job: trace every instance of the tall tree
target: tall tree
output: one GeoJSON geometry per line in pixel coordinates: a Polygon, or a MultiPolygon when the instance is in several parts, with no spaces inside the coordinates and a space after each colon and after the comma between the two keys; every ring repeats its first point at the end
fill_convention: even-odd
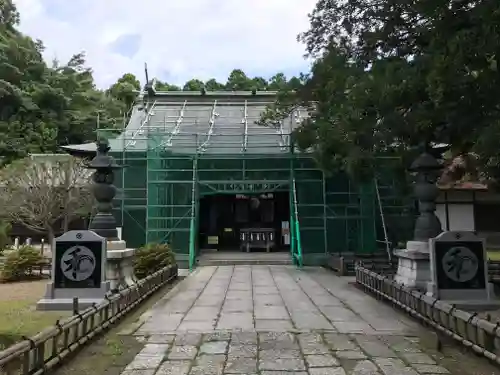
{"type": "Polygon", "coordinates": [[[46,105],[52,105],[57,108],[61,106],[64,101],[62,95],[44,83],[46,67],[41,54],[43,48],[40,42],[36,42],[13,29],[0,27],[0,107],[0,154],[3,158],[3,162],[8,162],[17,158],[25,156],[29,152],[49,151],[55,147],[57,135],[57,129],[55,125],[44,121],[46,114],[43,110],[46,105]]]}
{"type": "Polygon", "coordinates": [[[75,54],[65,65],[55,61],[51,66],[47,66],[42,57],[44,47],[42,41],[36,41],[20,33],[16,28],[19,17],[14,5],[9,1],[0,1],[1,20],[0,25],[0,120],[0,164],[7,164],[14,160],[24,157],[31,153],[53,153],[58,151],[58,146],[70,143],[84,143],[95,139],[95,129],[98,116],[106,127],[121,125],[124,107],[119,98],[107,95],[95,87],[91,69],[85,66],[85,57],[83,53],[75,54]]]}
{"type": "Polygon", "coordinates": [[[263,91],[267,90],[269,84],[265,78],[261,77],[255,77],[251,79],[252,90],[253,89],[263,91]]]}
{"type": "Polygon", "coordinates": [[[181,88],[175,85],[172,85],[162,81],[158,80],[157,79],[156,85],[156,89],[159,91],[181,91],[181,88]]]}
{"type": "Polygon", "coordinates": [[[216,80],[212,78],[212,79],[209,80],[205,82],[205,86],[206,90],[211,91],[219,91],[224,89],[224,85],[220,83],[216,80]]]}
{"type": "Polygon", "coordinates": [[[245,73],[240,69],[234,69],[229,75],[226,85],[226,90],[240,91],[243,90],[252,90],[252,83],[245,73]]]}
{"type": "Polygon", "coordinates": [[[201,80],[197,79],[192,79],[188,81],[187,81],[183,87],[183,91],[199,91],[203,89],[205,85],[204,84],[201,80]]]}
{"type": "Polygon", "coordinates": [[[301,89],[294,103],[310,106],[312,117],[296,132],[304,147],[313,147],[321,153],[321,160],[332,161],[359,171],[366,171],[373,163],[373,157],[380,152],[389,152],[404,156],[409,154],[416,144],[433,142],[450,144],[455,154],[474,152],[480,157],[483,174],[492,175],[499,158],[498,136],[500,132],[499,119],[500,77],[497,70],[497,60],[500,47],[500,3],[494,2],[466,0],[458,2],[424,0],[405,2],[362,0],[342,2],[319,0],[310,17],[310,29],[298,37],[305,43],[308,52],[315,60],[310,77],[301,89]]]}
{"type": "Polygon", "coordinates": [[[2,213],[12,222],[19,223],[34,231],[47,234],[51,241],[54,237],[55,231],[59,229],[67,231],[69,223],[77,217],[87,217],[91,212],[94,200],[90,190],[90,171],[85,169],[82,161],[67,155],[52,155],[44,157],[29,157],[12,163],[0,171],[0,175],[3,185],[0,197],[3,209],[2,213]],[[62,223],[62,228],[55,227],[62,223]]]}
{"type": "Polygon", "coordinates": [[[120,78],[107,90],[108,94],[120,101],[124,106],[126,111],[128,111],[134,102],[141,87],[140,83],[136,76],[130,73],[126,73],[120,78]]]}
{"type": "Polygon", "coordinates": [[[0,25],[8,29],[12,29],[18,25],[20,20],[20,16],[15,5],[12,0],[0,0],[0,25]]]}
{"type": "Polygon", "coordinates": [[[268,88],[271,90],[275,90],[277,91],[286,89],[288,84],[286,76],[282,73],[278,73],[272,77],[269,81],[268,88]]]}

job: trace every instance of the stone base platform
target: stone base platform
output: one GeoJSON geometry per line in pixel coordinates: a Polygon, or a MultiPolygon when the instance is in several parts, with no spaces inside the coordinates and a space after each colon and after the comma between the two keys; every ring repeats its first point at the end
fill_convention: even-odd
{"type": "Polygon", "coordinates": [[[426,291],[429,280],[431,280],[430,255],[428,243],[417,241],[408,241],[407,245],[407,249],[399,250],[394,251],[394,255],[398,258],[398,265],[397,272],[394,279],[398,283],[406,286],[410,288],[417,288],[426,291]]]}
{"type": "MultiPolygon", "coordinates": [[[[63,298],[49,299],[45,298],[38,301],[36,306],[37,310],[42,311],[73,311],[73,299],[67,298],[63,298]]],[[[94,304],[98,304],[104,301],[104,299],[99,299],[86,298],[78,300],[78,306],[79,312],[86,309],[94,304]]]]}
{"type": "Polygon", "coordinates": [[[119,240],[121,241],[107,241],[107,258],[106,277],[110,284],[111,290],[115,292],[123,288],[133,285],[135,282],[133,265],[133,261],[137,250],[132,248],[127,248],[125,241],[119,240]]]}
{"type": "Polygon", "coordinates": [[[110,281],[101,282],[100,288],[59,289],[54,287],[54,282],[49,282],[46,286],[46,291],[45,296],[38,301],[36,307],[37,310],[46,311],[73,311],[73,298],[78,298],[79,311],[91,306],[95,303],[99,303],[103,301],[105,297],[110,291],[110,281]]]}
{"type": "Polygon", "coordinates": [[[452,305],[455,305],[457,309],[459,309],[471,312],[478,312],[491,311],[500,309],[500,300],[480,301],[482,300],[445,300],[444,302],[448,303],[452,305]]]}

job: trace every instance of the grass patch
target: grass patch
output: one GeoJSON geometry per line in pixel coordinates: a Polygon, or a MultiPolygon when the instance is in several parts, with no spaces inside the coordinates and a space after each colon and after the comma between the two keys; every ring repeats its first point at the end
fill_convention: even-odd
{"type": "Polygon", "coordinates": [[[35,310],[36,300],[19,300],[8,302],[4,301],[0,302],[0,334],[8,334],[14,336],[31,336],[41,331],[46,327],[54,325],[55,321],[64,317],[70,316],[70,313],[37,311],[35,310]]]}
{"type": "Polygon", "coordinates": [[[500,261],[500,251],[498,250],[488,250],[487,253],[488,259],[492,261],[500,261]]]}
{"type": "Polygon", "coordinates": [[[36,310],[36,303],[43,295],[45,291],[46,280],[41,281],[9,283],[10,284],[0,284],[0,349],[3,349],[21,340],[23,335],[29,337],[34,335],[46,328],[53,325],[56,320],[69,316],[71,312],[49,312],[36,310]]]}

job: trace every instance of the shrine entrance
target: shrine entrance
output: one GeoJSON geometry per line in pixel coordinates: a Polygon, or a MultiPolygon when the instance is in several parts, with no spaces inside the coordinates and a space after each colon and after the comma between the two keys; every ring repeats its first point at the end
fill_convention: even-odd
{"type": "Polygon", "coordinates": [[[208,194],[202,195],[199,202],[199,234],[198,243],[202,251],[220,251],[267,252],[290,251],[290,234],[289,230],[290,210],[290,199],[288,191],[281,185],[274,185],[258,183],[230,183],[219,186],[208,194]]]}

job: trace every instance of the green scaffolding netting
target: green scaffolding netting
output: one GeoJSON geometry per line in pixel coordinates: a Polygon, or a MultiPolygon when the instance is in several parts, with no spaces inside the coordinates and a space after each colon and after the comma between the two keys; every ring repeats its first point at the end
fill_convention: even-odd
{"type": "Polygon", "coordinates": [[[115,179],[119,192],[115,201],[115,210],[124,238],[131,247],[137,247],[149,242],[168,242],[178,254],[187,255],[192,263],[198,250],[197,231],[199,224],[199,197],[210,194],[242,193],[245,189],[262,189],[270,191],[284,191],[289,193],[293,243],[292,252],[299,246],[304,260],[322,254],[343,253],[371,254],[410,238],[413,221],[413,200],[399,191],[389,164],[381,161],[376,180],[356,184],[345,174],[340,172],[327,176],[318,168],[310,154],[294,152],[288,143],[295,118],[289,118],[288,124],[275,129],[266,128],[254,123],[267,103],[261,102],[250,104],[248,100],[231,103],[219,102],[215,107],[213,100],[188,104],[186,100],[179,100],[174,103],[156,104],[149,113],[133,114],[136,123],[128,126],[126,131],[112,141],[112,154],[125,167],[115,179]]]}

